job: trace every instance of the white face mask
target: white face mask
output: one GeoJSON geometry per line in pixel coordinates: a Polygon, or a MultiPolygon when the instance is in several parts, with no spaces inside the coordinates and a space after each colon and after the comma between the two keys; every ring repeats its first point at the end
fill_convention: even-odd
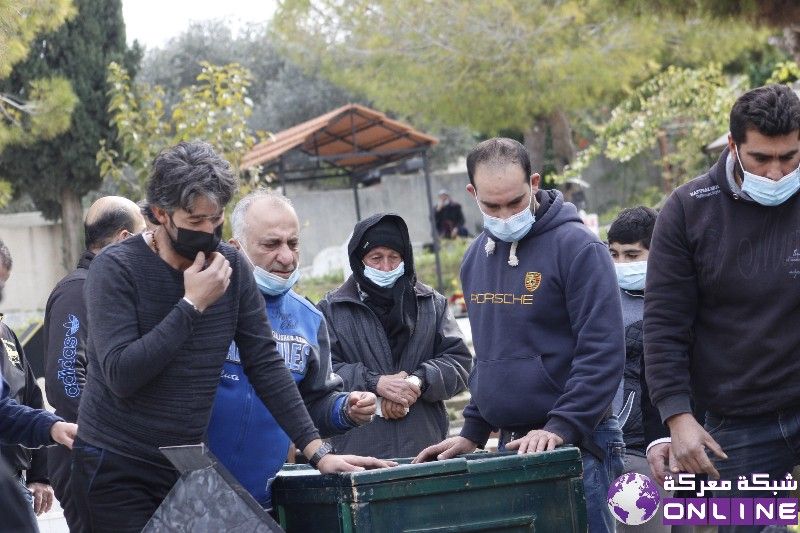
{"type": "Polygon", "coordinates": [[[644,290],[646,277],[647,261],[636,261],[638,262],[619,263],[615,263],[615,268],[619,286],[624,290],[644,290]]]}
{"type": "Polygon", "coordinates": [[[748,172],[743,166],[738,153],[738,147],[735,147],[736,156],[744,175],[742,187],[742,191],[748,194],[748,196],[758,203],[765,206],[776,206],[782,204],[800,190],[800,166],[777,181],[748,172]]]}
{"type": "Polygon", "coordinates": [[[531,229],[535,221],[535,216],[531,210],[533,194],[531,190],[529,201],[529,205],[521,211],[505,219],[491,216],[483,212],[478,202],[478,207],[483,216],[483,220],[484,228],[497,238],[506,242],[513,242],[522,239],[531,229]]]}
{"type": "Polygon", "coordinates": [[[275,296],[279,296],[284,294],[292,288],[300,278],[299,264],[288,278],[284,278],[271,273],[257,265],[256,266],[242,246],[242,251],[245,256],[253,267],[253,274],[260,291],[266,295],[275,296]]]}
{"type": "Polygon", "coordinates": [[[364,276],[377,285],[384,288],[393,287],[396,282],[404,273],[404,262],[401,261],[399,265],[394,269],[388,272],[373,268],[365,264],[364,267],[364,276]]]}

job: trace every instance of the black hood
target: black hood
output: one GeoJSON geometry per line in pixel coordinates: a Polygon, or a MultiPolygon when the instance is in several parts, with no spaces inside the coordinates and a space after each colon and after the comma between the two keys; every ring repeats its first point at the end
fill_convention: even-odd
{"type": "Polygon", "coordinates": [[[401,217],[395,214],[376,214],[356,224],[348,246],[349,259],[354,279],[365,295],[364,302],[375,314],[384,329],[395,361],[399,361],[413,331],[417,314],[414,287],[416,280],[413,256],[407,225],[401,217]],[[371,244],[382,241],[389,233],[393,243],[395,238],[390,225],[395,225],[400,235],[403,249],[397,251],[402,254],[404,265],[404,275],[396,281],[392,287],[379,287],[364,275],[363,254],[361,250],[369,250],[370,243],[362,242],[369,234],[369,230],[379,224],[383,226],[373,233],[379,239],[371,244]]]}
{"type": "Polygon", "coordinates": [[[396,250],[401,253],[404,263],[404,275],[410,282],[412,286],[416,283],[416,276],[414,265],[413,252],[407,225],[403,219],[399,215],[392,213],[378,213],[358,222],[355,226],[347,248],[351,270],[354,274],[359,273],[356,277],[361,282],[364,268],[363,261],[363,255],[357,251],[366,231],[385,219],[396,224],[403,241],[403,250],[396,250]]]}

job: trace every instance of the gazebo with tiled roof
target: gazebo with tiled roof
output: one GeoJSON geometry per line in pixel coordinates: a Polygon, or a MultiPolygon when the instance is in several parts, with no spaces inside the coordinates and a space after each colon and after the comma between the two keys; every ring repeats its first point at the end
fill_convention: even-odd
{"type": "Polygon", "coordinates": [[[259,143],[246,153],[239,167],[244,171],[259,167],[260,174],[274,174],[284,190],[286,183],[348,178],[353,190],[357,220],[361,219],[358,189],[383,176],[406,170],[422,170],[425,178],[428,209],[435,254],[438,288],[442,290],[438,235],[435,226],[427,153],[432,146],[439,142],[436,138],[418,131],[404,123],[390,118],[380,112],[358,104],[349,104],[280,132],[259,143]],[[298,167],[290,164],[289,159],[298,152],[305,154],[304,164],[298,167]]]}

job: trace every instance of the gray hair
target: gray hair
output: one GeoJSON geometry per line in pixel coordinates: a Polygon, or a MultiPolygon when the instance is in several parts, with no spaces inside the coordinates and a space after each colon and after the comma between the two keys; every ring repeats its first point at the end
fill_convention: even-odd
{"type": "Polygon", "coordinates": [[[284,195],[276,191],[261,188],[254,191],[248,194],[237,203],[232,213],[231,218],[232,234],[234,238],[241,242],[244,238],[247,229],[245,221],[246,214],[251,205],[257,200],[262,199],[270,199],[274,205],[282,205],[289,208],[294,211],[293,205],[290,199],[284,195]]]}
{"type": "MultiPolygon", "coordinates": [[[[147,202],[151,207],[156,206],[170,213],[180,209],[190,212],[196,199],[201,196],[223,208],[230,201],[238,186],[238,181],[228,162],[216,153],[209,143],[198,141],[180,143],[172,147],[162,150],[153,162],[152,169],[147,186],[147,202]]],[[[147,216],[154,224],[159,224],[150,211],[147,216]]]]}

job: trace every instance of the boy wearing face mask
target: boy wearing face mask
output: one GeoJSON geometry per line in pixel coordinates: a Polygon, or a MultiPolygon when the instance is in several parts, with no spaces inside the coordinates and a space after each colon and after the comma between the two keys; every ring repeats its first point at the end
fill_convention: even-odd
{"type": "MultiPolygon", "coordinates": [[[[647,443],[656,439],[667,437],[668,433],[660,422],[657,412],[650,401],[643,373],[643,343],[642,324],[646,273],[650,242],[657,214],[654,210],[644,206],[622,210],[610,226],[608,233],[608,246],[615,268],[620,291],[626,342],[625,346],[626,360],[623,380],[612,405],[614,412],[618,414],[623,431],[625,446],[624,473],[634,472],[653,477],[646,458],[647,443]]],[[[663,525],[660,517],[656,517],[644,524],[632,526],[617,523],[617,531],[634,531],[645,533],[670,532],[670,526],[663,525]]],[[[668,495],[662,491],[661,497],[668,495]]]]}
{"type": "MultiPolygon", "coordinates": [[[[665,203],[655,226],[650,253],[644,316],[646,378],[652,399],[672,436],[671,448],[662,452],[675,471],[702,472],[736,483],[739,475],[768,474],[773,481],[781,478],[800,461],[800,426],[795,422],[800,414],[800,357],[800,330],[795,326],[800,318],[800,177],[800,100],[788,85],[771,85],[755,89],[740,96],[731,110],[728,146],[707,173],[676,189],[665,203]],[[705,427],[691,415],[690,396],[706,406],[705,427]]],[[[759,526],[721,526],[719,531],[759,531],[759,526]]],[[[775,496],[750,492],[747,497],[775,496]]],[[[723,496],[737,497],[736,488],[723,496]]]]}
{"type": "Polygon", "coordinates": [[[468,189],[484,215],[484,231],[466,251],[461,268],[461,278],[475,346],[476,366],[470,381],[471,402],[464,410],[464,425],[460,435],[424,450],[414,460],[445,459],[483,447],[494,429],[501,429],[499,447],[524,453],[547,451],[566,443],[582,448],[583,478],[590,532],[614,531],[614,520],[606,503],[609,485],[622,471],[623,450],[622,433],[610,405],[623,375],[624,349],[622,315],[614,268],[605,245],[583,224],[574,205],[565,202],[560,191],[539,189],[540,176],[532,172],[530,158],[524,146],[515,140],[497,137],[478,144],[467,157],[468,189]]]}
{"type": "Polygon", "coordinates": [[[472,365],[472,358],[444,296],[416,279],[412,249],[407,226],[402,218],[393,214],[376,214],[356,224],[348,246],[352,274],[343,285],[327,294],[318,305],[328,323],[334,371],[343,378],[346,390],[366,390],[377,394],[379,402],[378,415],[371,424],[354,429],[333,439],[337,451],[385,458],[414,456],[423,448],[439,441],[447,435],[449,424],[444,401],[466,389],[467,378],[472,365]]]}

